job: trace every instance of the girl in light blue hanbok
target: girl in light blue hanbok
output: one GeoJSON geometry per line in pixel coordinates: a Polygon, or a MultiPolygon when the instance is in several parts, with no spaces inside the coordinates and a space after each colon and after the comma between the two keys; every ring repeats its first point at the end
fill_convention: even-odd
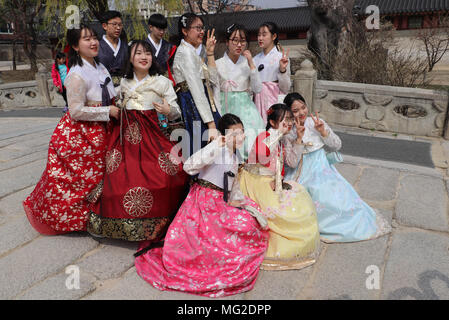
{"type": "Polygon", "coordinates": [[[321,240],[325,242],[352,242],[373,239],[385,235],[391,231],[391,227],[382,215],[378,214],[368,205],[363,201],[354,189],[327,159],[324,146],[333,151],[338,151],[341,147],[341,141],[324,120],[320,119],[318,115],[308,117],[308,109],[303,97],[297,93],[290,93],[284,98],[284,103],[291,108],[295,118],[295,125],[289,134],[291,140],[302,136],[302,142],[304,146],[303,155],[295,168],[286,167],[286,180],[294,180],[304,186],[310,194],[316,206],[321,240]]]}

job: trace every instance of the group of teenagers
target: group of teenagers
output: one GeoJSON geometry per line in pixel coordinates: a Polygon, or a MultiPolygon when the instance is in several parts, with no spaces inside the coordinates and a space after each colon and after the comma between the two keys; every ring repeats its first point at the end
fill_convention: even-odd
{"type": "Polygon", "coordinates": [[[300,269],[314,264],[319,254],[320,242],[353,242],[377,238],[391,231],[388,222],[364,202],[352,187],[337,171],[329,154],[340,149],[341,140],[318,114],[311,114],[304,98],[298,93],[288,93],[291,87],[289,58],[278,44],[277,25],[268,21],[260,26],[257,38],[261,52],[253,58],[248,48],[248,34],[242,26],[234,24],[224,30],[227,51],[222,58],[215,60],[215,30],[205,32],[203,17],[190,13],[182,15],[178,22],[180,42],[176,47],[162,39],[168,22],[160,13],[150,17],[150,34],[146,40],[136,40],[126,45],[119,40],[123,24],[120,13],[107,11],[103,26],[107,34],[99,41],[92,28],[84,25],[67,31],[69,70],[65,78],[68,109],[59,122],[50,140],[46,169],[34,190],[24,202],[25,211],[32,226],[41,234],[56,235],[85,230],[94,236],[141,242],[135,260],[136,270],[143,279],[159,290],[176,290],[215,298],[252,290],[260,269],[271,270],[300,269]],[[176,128],[188,131],[187,142],[173,139],[176,128]],[[286,94],[282,104],[279,97],[286,94]]]}

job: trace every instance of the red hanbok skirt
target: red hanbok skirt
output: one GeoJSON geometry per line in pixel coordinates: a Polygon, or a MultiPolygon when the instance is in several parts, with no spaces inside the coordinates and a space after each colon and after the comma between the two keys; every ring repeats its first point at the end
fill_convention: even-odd
{"type": "Polygon", "coordinates": [[[105,139],[106,135],[106,123],[102,122],[76,121],[71,118],[68,111],[60,120],[50,140],[48,152],[48,159],[45,171],[31,194],[23,203],[26,214],[32,226],[42,234],[51,235],[62,234],[74,231],[86,231],[88,216],[90,209],[91,202],[103,177],[105,165],[104,160],[106,149],[105,139]]]}
{"type": "Polygon", "coordinates": [[[175,143],[168,140],[160,128],[156,111],[152,110],[141,111],[135,110],[126,110],[122,117],[122,130],[119,121],[114,125],[108,134],[109,138],[106,156],[106,172],[103,182],[103,190],[90,215],[88,229],[91,234],[104,237],[122,239],[131,241],[156,240],[163,237],[171,220],[187,194],[188,176],[183,170],[181,162],[170,156],[170,152],[175,143]]]}

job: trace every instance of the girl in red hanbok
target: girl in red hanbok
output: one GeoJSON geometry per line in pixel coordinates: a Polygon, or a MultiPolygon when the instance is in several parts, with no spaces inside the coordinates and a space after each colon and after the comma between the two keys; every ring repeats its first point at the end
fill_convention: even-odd
{"type": "Polygon", "coordinates": [[[88,231],[95,235],[132,241],[157,240],[163,236],[173,214],[175,214],[185,196],[188,176],[184,172],[175,152],[171,156],[171,150],[175,144],[168,139],[161,128],[167,125],[167,121],[179,118],[181,114],[176,101],[177,97],[171,81],[167,78],[157,74],[158,69],[149,44],[141,40],[133,42],[130,48],[130,58],[125,76],[121,83],[122,109],[121,121],[112,125],[106,155],[106,172],[101,196],[90,215],[88,231]]]}
{"type": "Polygon", "coordinates": [[[105,169],[104,159],[106,151],[106,124],[111,117],[119,118],[119,109],[112,105],[115,97],[115,91],[109,73],[104,66],[96,61],[99,44],[93,30],[83,25],[79,29],[72,29],[67,31],[67,40],[70,47],[69,56],[69,63],[70,71],[65,81],[69,111],[60,120],[50,140],[46,168],[40,180],[31,194],[24,202],[24,208],[31,225],[40,233],[50,235],[61,234],[74,231],[86,231],[90,203],[95,197],[105,169]]]}

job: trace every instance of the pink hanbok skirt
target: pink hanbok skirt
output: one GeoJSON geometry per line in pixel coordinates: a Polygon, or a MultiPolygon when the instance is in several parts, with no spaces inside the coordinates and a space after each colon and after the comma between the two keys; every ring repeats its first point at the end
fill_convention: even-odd
{"type": "Polygon", "coordinates": [[[281,93],[278,82],[262,82],[262,91],[258,93],[254,94],[254,101],[257,108],[266,126],[267,120],[267,110],[274,104],[278,103],[278,97],[281,93]]]}
{"type": "MultiPolygon", "coordinates": [[[[248,211],[227,205],[223,199],[223,192],[202,186],[194,183],[187,198],[182,205],[167,232],[163,248],[155,248],[136,258],[135,263],[138,274],[145,280],[159,290],[173,290],[210,297],[221,297],[240,293],[251,290],[254,286],[268,245],[268,231],[261,228],[256,219],[251,216],[248,211]]],[[[260,207],[247,197],[245,204],[255,208],[260,211],[260,207]]]]}

